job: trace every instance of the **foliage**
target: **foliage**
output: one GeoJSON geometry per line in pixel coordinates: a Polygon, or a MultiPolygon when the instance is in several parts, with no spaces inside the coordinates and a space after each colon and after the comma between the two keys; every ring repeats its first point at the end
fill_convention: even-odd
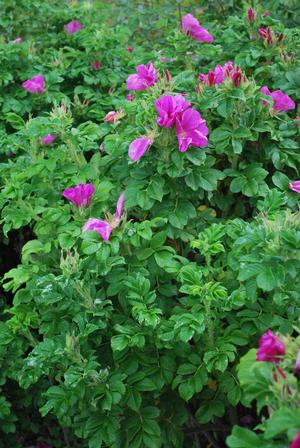
{"type": "MultiPolygon", "coordinates": [[[[297,4],[273,1],[254,6],[255,21],[247,20],[247,5],[240,1],[198,3],[193,1],[163,2],[67,2],[13,1],[4,0],[0,24],[4,31],[0,43],[1,70],[0,83],[0,151],[1,270],[3,290],[0,299],[0,446],[25,447],[45,442],[56,448],[71,447],[86,448],[119,447],[176,448],[223,443],[234,425],[241,424],[253,399],[266,414],[257,434],[251,428],[235,426],[227,441],[229,447],[284,447],[299,429],[299,402],[295,399],[293,416],[284,401],[278,402],[279,385],[272,389],[271,365],[254,362],[252,347],[268,328],[291,335],[299,318],[300,225],[297,193],[289,191],[289,182],[299,178],[299,126],[295,111],[276,113],[269,98],[259,92],[262,86],[279,89],[299,103],[300,42],[295,15],[297,4]],[[209,131],[207,147],[179,151],[175,128],[158,127],[155,100],[165,95],[183,94],[205,120],[209,131]],[[125,81],[139,65],[151,61],[157,70],[157,82],[148,89],[134,92],[134,100],[128,101],[125,81]],[[236,85],[230,77],[216,87],[200,83],[197,77],[230,60],[241,68],[241,80],[236,85]],[[180,16],[192,12],[214,36],[214,43],[198,43],[180,30],[180,16]],[[89,182],[96,188],[87,207],[77,207],[62,196],[63,190],[89,182]],[[81,230],[89,218],[105,218],[114,224],[108,244],[95,232],[81,230]],[[152,145],[137,163],[127,156],[131,141],[150,134],[152,145]],[[45,92],[31,95],[20,85],[40,73],[45,79],[45,92]],[[111,216],[120,193],[125,191],[125,211],[116,225],[111,216]],[[75,34],[68,34],[63,26],[74,18],[85,26],[75,34]],[[272,46],[259,36],[258,27],[271,28],[275,38],[272,46]],[[52,133],[57,138],[48,146],[40,139],[52,133]],[[287,412],[294,423],[288,427],[279,422],[288,420],[287,412]],[[94,61],[101,61],[100,70],[93,68],[94,61]],[[11,42],[20,35],[22,44],[11,42]]],[[[300,342],[290,335],[291,351],[300,342]]],[[[288,377],[298,387],[291,370],[288,377]]]]}

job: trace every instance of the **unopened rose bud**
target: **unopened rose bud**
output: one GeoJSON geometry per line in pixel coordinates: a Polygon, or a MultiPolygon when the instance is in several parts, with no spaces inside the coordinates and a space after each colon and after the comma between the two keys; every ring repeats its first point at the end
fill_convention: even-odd
{"type": "Polygon", "coordinates": [[[254,21],[254,17],[255,18],[253,9],[250,7],[247,11],[247,15],[249,23],[250,22],[254,21]]]}
{"type": "Polygon", "coordinates": [[[108,112],[104,118],[104,122],[109,123],[114,122],[115,117],[117,113],[118,112],[113,111],[109,111],[111,112],[108,112]]]}
{"type": "Polygon", "coordinates": [[[282,33],[280,33],[277,40],[278,43],[282,42],[283,38],[284,38],[284,34],[282,33]]]}
{"type": "Polygon", "coordinates": [[[164,72],[165,78],[167,82],[170,82],[172,78],[171,79],[171,75],[169,71],[170,70],[165,69],[167,70],[164,70],[164,72]]]}

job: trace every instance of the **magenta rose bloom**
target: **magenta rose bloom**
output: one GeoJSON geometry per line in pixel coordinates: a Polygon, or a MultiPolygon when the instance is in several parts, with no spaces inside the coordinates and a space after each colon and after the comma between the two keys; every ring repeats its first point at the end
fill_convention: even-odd
{"type": "Polygon", "coordinates": [[[297,181],[290,182],[289,185],[289,189],[295,192],[300,193],[300,180],[295,180],[297,181]]]}
{"type": "Polygon", "coordinates": [[[47,136],[40,138],[41,143],[45,145],[49,145],[50,144],[55,140],[56,140],[57,137],[53,135],[49,134],[47,136]]]}
{"type": "Polygon", "coordinates": [[[181,113],[189,107],[190,107],[190,103],[186,102],[184,98],[181,94],[175,96],[165,95],[155,101],[155,106],[158,113],[159,117],[157,121],[158,125],[168,128],[172,127],[175,123],[177,117],[179,113],[181,113]]]}
{"type": "MultiPolygon", "coordinates": [[[[274,105],[273,104],[274,110],[275,110],[279,112],[285,112],[288,110],[293,109],[295,108],[295,104],[293,100],[287,95],[285,94],[280,90],[278,90],[271,92],[267,86],[263,86],[260,90],[260,92],[272,98],[274,105]]],[[[267,100],[262,100],[263,105],[267,104],[267,100]]]]}
{"type": "Polygon", "coordinates": [[[124,191],[117,200],[116,210],[115,215],[106,221],[95,218],[90,218],[84,226],[82,231],[96,231],[106,243],[108,242],[112,231],[120,225],[123,210],[124,206],[125,198],[124,191]]]}
{"type": "Polygon", "coordinates": [[[73,34],[77,32],[83,28],[83,26],[80,22],[76,20],[72,20],[67,24],[65,26],[65,30],[66,30],[68,34],[73,34]]]}
{"type": "Polygon", "coordinates": [[[206,121],[202,118],[199,112],[191,108],[184,111],[181,116],[176,119],[176,131],[178,139],[180,152],[185,152],[190,145],[197,147],[204,147],[208,145],[208,140],[206,136],[208,135],[208,129],[206,125],[206,121]]]}
{"type": "Polygon", "coordinates": [[[201,26],[198,20],[191,14],[188,14],[182,17],[182,29],[184,33],[190,36],[195,40],[201,42],[212,43],[214,39],[213,38],[205,28],[201,26]]]}
{"type": "Polygon", "coordinates": [[[259,347],[256,354],[256,361],[264,361],[268,362],[273,363],[279,362],[283,355],[285,355],[285,345],[277,336],[276,337],[270,329],[263,334],[259,340],[259,347]]]}
{"type": "Polygon", "coordinates": [[[126,86],[127,90],[145,90],[149,87],[153,86],[157,80],[157,74],[156,70],[150,61],[147,66],[143,64],[136,67],[136,74],[129,75],[126,82],[126,86]]]}
{"type": "Polygon", "coordinates": [[[290,448],[300,448],[300,430],[290,445],[290,448]]]}
{"type": "Polygon", "coordinates": [[[129,147],[128,154],[131,160],[134,161],[138,161],[144,154],[149,148],[152,145],[153,141],[150,137],[140,137],[131,142],[131,143],[129,147]]]}
{"type": "Polygon", "coordinates": [[[44,92],[45,84],[44,78],[41,74],[30,79],[25,81],[22,83],[22,87],[29,92],[32,93],[36,94],[37,93],[42,93],[44,92]]]}
{"type": "Polygon", "coordinates": [[[80,184],[72,188],[66,189],[62,192],[63,196],[72,202],[78,207],[82,207],[86,208],[89,204],[92,196],[94,192],[94,188],[92,184],[90,183],[86,183],[88,184],[80,184]]]}
{"type": "Polygon", "coordinates": [[[288,110],[294,109],[295,108],[295,104],[293,100],[286,94],[285,94],[280,90],[276,90],[271,93],[271,98],[273,99],[274,103],[274,109],[279,111],[280,112],[285,112],[288,110]]]}

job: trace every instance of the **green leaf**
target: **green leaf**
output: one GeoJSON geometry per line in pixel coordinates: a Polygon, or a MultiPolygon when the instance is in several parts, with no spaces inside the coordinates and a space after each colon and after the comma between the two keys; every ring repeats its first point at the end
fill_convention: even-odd
{"type": "Polygon", "coordinates": [[[264,448],[264,446],[262,442],[258,436],[252,431],[248,429],[239,427],[240,426],[234,426],[232,433],[226,440],[226,442],[229,448],[251,448],[255,447],[264,448]]]}
{"type": "Polygon", "coordinates": [[[138,391],[134,389],[130,389],[129,392],[129,396],[127,400],[127,404],[130,408],[136,412],[140,409],[142,401],[141,395],[138,391]]]}
{"type": "Polygon", "coordinates": [[[113,351],[121,351],[125,349],[128,346],[130,338],[126,335],[124,334],[120,334],[122,335],[116,335],[111,338],[111,346],[113,351]]]}
{"type": "Polygon", "coordinates": [[[284,433],[291,429],[299,430],[300,426],[300,409],[291,409],[286,407],[282,407],[271,414],[271,418],[266,422],[265,429],[265,435],[266,439],[271,439],[279,434],[284,433]]]}
{"type": "Polygon", "coordinates": [[[15,129],[19,130],[25,127],[25,123],[23,119],[18,115],[16,113],[10,112],[5,114],[5,120],[15,129]]]}

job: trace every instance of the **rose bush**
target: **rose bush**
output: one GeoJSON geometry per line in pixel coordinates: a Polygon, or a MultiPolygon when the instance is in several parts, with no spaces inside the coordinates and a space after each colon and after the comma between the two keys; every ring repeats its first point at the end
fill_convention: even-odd
{"type": "Polygon", "coordinates": [[[297,389],[297,377],[288,363],[299,341],[292,336],[299,319],[300,222],[299,217],[299,121],[296,114],[299,101],[299,32],[288,8],[253,5],[251,10],[237,1],[201,9],[193,2],[139,4],[135,2],[12,2],[5,0],[0,24],[5,30],[1,43],[0,160],[1,267],[2,285],[0,300],[0,446],[69,448],[225,446],[240,448],[254,446],[297,446],[299,404],[295,397],[293,425],[264,433],[275,414],[273,406],[286,407],[292,391],[297,389]],[[272,371],[277,378],[276,393],[272,390],[272,371]],[[257,412],[247,408],[254,399],[258,405],[257,412]],[[265,419],[254,431],[259,421],[261,408],[265,419]],[[253,349],[260,344],[256,362],[253,349]]]}

